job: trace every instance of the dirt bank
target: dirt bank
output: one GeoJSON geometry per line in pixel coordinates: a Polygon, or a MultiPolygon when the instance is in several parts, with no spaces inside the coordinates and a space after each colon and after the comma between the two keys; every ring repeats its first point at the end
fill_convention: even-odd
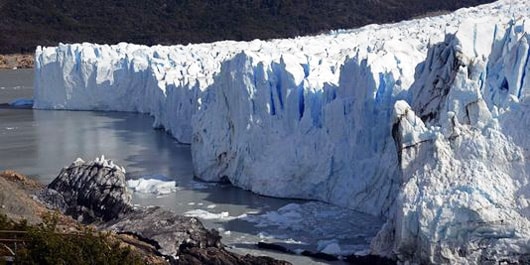
{"type": "Polygon", "coordinates": [[[13,54],[1,55],[0,53],[0,69],[22,69],[33,68],[34,64],[34,55],[32,54],[13,54]]]}

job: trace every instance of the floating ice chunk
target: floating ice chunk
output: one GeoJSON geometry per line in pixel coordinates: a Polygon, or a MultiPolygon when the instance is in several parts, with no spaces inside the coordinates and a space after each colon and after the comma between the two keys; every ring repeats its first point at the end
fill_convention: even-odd
{"type": "Polygon", "coordinates": [[[31,99],[19,98],[21,99],[16,99],[9,102],[9,105],[15,107],[32,107],[34,103],[34,101],[35,100],[31,99]]]}
{"type": "Polygon", "coordinates": [[[318,241],[318,243],[317,250],[323,253],[324,253],[332,255],[337,255],[337,256],[342,254],[342,251],[339,245],[339,244],[338,240],[321,240],[323,241],[318,241]]]}
{"type": "Polygon", "coordinates": [[[142,193],[146,193],[159,195],[163,195],[175,192],[177,191],[176,181],[166,180],[158,178],[141,178],[134,180],[128,180],[127,183],[128,188],[129,188],[136,192],[142,193]]]}
{"type": "Polygon", "coordinates": [[[191,210],[184,213],[185,216],[192,217],[196,217],[201,219],[210,220],[222,220],[227,221],[236,219],[245,218],[247,214],[243,214],[239,216],[230,216],[229,212],[213,213],[205,210],[199,209],[194,209],[196,210],[191,210]]]}

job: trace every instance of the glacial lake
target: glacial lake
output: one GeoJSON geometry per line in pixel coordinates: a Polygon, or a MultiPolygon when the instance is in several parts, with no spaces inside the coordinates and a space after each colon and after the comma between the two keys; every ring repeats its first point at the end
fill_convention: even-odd
{"type": "Polygon", "coordinates": [[[0,70],[0,170],[13,169],[47,184],[56,177],[62,167],[67,166],[79,157],[85,160],[91,160],[102,155],[125,167],[128,179],[162,176],[177,182],[177,191],[166,195],[133,193],[133,203],[140,205],[157,205],[186,215],[199,217],[206,227],[218,229],[223,238],[222,242],[235,252],[242,254],[268,255],[297,264],[343,264],[339,262],[327,262],[306,257],[256,249],[255,244],[260,241],[283,244],[294,250],[301,249],[315,250],[335,241],[343,252],[366,252],[369,248],[369,241],[377,232],[383,223],[379,218],[322,203],[272,198],[258,195],[232,186],[202,182],[194,178],[189,145],[179,144],[164,131],[152,129],[152,119],[149,115],[119,112],[59,111],[14,108],[6,104],[17,98],[33,98],[33,70],[0,70]]]}

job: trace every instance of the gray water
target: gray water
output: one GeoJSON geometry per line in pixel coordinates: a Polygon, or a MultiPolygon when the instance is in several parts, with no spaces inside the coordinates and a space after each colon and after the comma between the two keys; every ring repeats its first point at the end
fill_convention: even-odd
{"type": "Polygon", "coordinates": [[[342,246],[347,246],[358,251],[366,250],[370,240],[382,225],[381,220],[370,216],[320,203],[308,203],[303,201],[279,199],[261,196],[227,185],[207,183],[194,179],[189,146],[177,143],[165,131],[152,129],[152,118],[147,115],[120,112],[64,111],[21,109],[9,107],[6,103],[18,98],[31,98],[33,93],[32,84],[33,70],[0,70],[0,170],[11,169],[21,172],[46,184],[55,178],[61,168],[68,165],[78,157],[89,160],[101,155],[113,160],[127,169],[127,178],[134,179],[147,176],[162,175],[177,182],[177,192],[162,196],[151,194],[133,193],[133,202],[140,205],[158,205],[180,213],[200,217],[206,227],[220,229],[224,242],[235,252],[271,256],[289,261],[295,264],[328,264],[301,256],[281,254],[256,249],[255,244],[260,241],[281,243],[296,249],[315,250],[319,240],[335,239],[342,246]],[[286,209],[291,209],[294,204],[294,215],[300,219],[292,219],[293,211],[282,216],[286,209]]]}

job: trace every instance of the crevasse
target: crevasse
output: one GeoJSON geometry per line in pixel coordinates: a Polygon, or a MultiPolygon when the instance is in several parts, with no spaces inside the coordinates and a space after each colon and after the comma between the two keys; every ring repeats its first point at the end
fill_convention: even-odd
{"type": "Polygon", "coordinates": [[[72,44],[36,49],[35,108],[109,110],[149,113],[155,118],[154,126],[164,128],[179,141],[191,144],[195,172],[198,177],[213,181],[227,180],[237,186],[265,195],[321,200],[387,218],[387,222],[372,243],[373,253],[418,263],[482,263],[496,261],[524,262],[528,250],[530,190],[528,183],[530,140],[526,139],[530,121],[527,114],[530,85],[528,5],[524,0],[498,2],[437,17],[406,21],[389,25],[371,25],[363,28],[295,39],[243,42],[223,42],[182,46],[142,46],[122,43],[117,45],[72,44]]]}

